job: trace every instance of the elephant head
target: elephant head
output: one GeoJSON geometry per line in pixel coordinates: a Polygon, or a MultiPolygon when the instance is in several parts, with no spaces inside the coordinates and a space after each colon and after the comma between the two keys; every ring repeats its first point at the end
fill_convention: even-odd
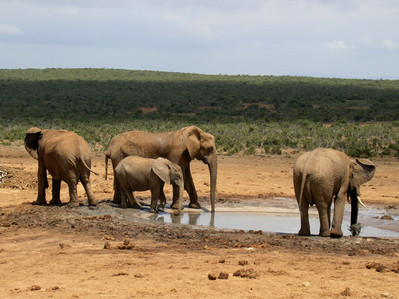
{"type": "Polygon", "coordinates": [[[155,174],[165,183],[170,184],[177,186],[179,190],[178,203],[178,211],[180,212],[182,208],[183,196],[184,184],[182,171],[180,166],[174,163],[173,163],[166,159],[162,158],[156,158],[152,164],[152,169],[155,174]]]}
{"type": "Polygon", "coordinates": [[[28,152],[34,159],[38,160],[38,156],[37,152],[38,148],[38,143],[42,136],[42,130],[36,127],[32,127],[26,132],[25,141],[24,139],[25,147],[28,152]]]}
{"type": "Polygon", "coordinates": [[[371,161],[367,159],[358,159],[354,160],[351,160],[350,171],[349,185],[347,194],[351,201],[351,225],[357,224],[358,212],[358,203],[362,204],[360,197],[360,186],[365,183],[372,179],[375,173],[376,169],[375,165],[371,161]]]}
{"type": "Polygon", "coordinates": [[[202,161],[207,164],[209,169],[210,175],[210,191],[211,209],[213,213],[215,210],[215,199],[217,175],[217,153],[216,149],[214,136],[203,131],[197,127],[193,126],[191,127],[183,128],[183,135],[186,142],[187,150],[191,159],[197,159],[202,161]]]}

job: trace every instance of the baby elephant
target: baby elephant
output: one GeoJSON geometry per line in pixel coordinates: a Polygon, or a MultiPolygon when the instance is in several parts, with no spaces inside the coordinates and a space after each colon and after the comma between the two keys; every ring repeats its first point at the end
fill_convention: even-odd
{"type": "Polygon", "coordinates": [[[160,209],[164,208],[166,203],[166,199],[163,191],[163,187],[165,183],[171,184],[178,187],[179,192],[177,204],[179,214],[182,209],[182,204],[184,185],[182,170],[180,166],[166,159],[162,158],[153,159],[136,156],[128,156],[118,163],[117,167],[115,169],[115,175],[120,184],[122,191],[121,206],[126,209],[126,196],[128,199],[130,204],[132,205],[136,204],[141,207],[141,205],[136,201],[132,192],[135,191],[142,191],[151,190],[151,201],[150,212],[156,212],[156,206],[159,197],[161,201],[160,209]]]}

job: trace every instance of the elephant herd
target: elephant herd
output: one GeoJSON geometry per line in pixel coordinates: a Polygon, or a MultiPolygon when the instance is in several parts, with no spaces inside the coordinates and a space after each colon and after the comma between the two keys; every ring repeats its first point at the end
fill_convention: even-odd
{"type": "MultiPolygon", "coordinates": [[[[153,133],[138,131],[131,131],[120,134],[112,138],[109,146],[105,153],[105,171],[107,179],[108,160],[111,159],[114,175],[114,191],[113,202],[126,208],[128,201],[131,206],[141,206],[134,198],[133,191],[151,190],[151,199],[150,212],[164,209],[166,202],[163,187],[165,183],[173,184],[173,199],[171,207],[181,212],[184,189],[189,194],[189,208],[201,208],[190,170],[190,160],[197,159],[208,165],[210,176],[210,193],[211,211],[215,213],[215,198],[217,175],[217,154],[214,136],[193,125],[173,132],[153,133]]],[[[300,212],[301,224],[299,235],[310,236],[308,212],[309,206],[316,205],[319,214],[320,226],[319,236],[341,237],[343,234],[341,228],[346,198],[351,204],[351,226],[356,226],[358,214],[358,205],[362,203],[359,197],[361,185],[372,179],[376,169],[373,163],[366,159],[352,159],[343,153],[333,149],[320,148],[302,154],[295,163],[293,173],[294,190],[300,212]],[[334,215],[331,223],[331,207],[334,201],[334,215]]],[[[64,130],[43,130],[33,127],[26,132],[25,147],[29,154],[38,161],[38,194],[35,204],[46,204],[45,189],[48,188],[47,171],[52,175],[52,198],[49,204],[60,205],[60,185],[62,180],[68,184],[70,200],[69,205],[78,206],[77,185],[80,180],[85,189],[89,205],[97,204],[91,189],[90,180],[91,167],[91,152],[88,143],[80,136],[73,132],[64,130]]]]}

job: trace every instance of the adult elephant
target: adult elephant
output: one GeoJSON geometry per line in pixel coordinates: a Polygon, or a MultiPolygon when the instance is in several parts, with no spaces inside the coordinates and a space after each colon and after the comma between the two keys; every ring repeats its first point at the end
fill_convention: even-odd
{"type": "MultiPolygon", "coordinates": [[[[194,208],[202,208],[198,202],[198,196],[195,188],[190,169],[190,160],[197,159],[202,161],[208,165],[210,176],[210,189],[211,211],[215,212],[215,198],[217,175],[217,157],[214,136],[201,130],[201,129],[195,126],[189,126],[173,132],[153,133],[138,131],[132,131],[119,134],[112,139],[108,148],[105,154],[105,171],[107,174],[107,169],[108,159],[111,159],[114,172],[114,203],[120,204],[121,196],[119,183],[115,175],[115,168],[122,159],[128,156],[133,155],[149,158],[154,158],[163,157],[180,166],[182,170],[184,178],[184,188],[188,192],[190,200],[189,207],[194,208]]],[[[173,199],[172,208],[178,208],[178,191],[174,185],[173,190],[173,199]]]]}
{"type": "Polygon", "coordinates": [[[37,199],[35,203],[40,205],[46,204],[45,189],[48,188],[47,171],[52,175],[52,199],[49,204],[61,204],[60,197],[60,190],[61,180],[65,181],[68,185],[71,205],[78,206],[79,202],[77,198],[77,185],[80,180],[87,193],[89,205],[97,205],[92,191],[90,181],[91,151],[87,142],[81,137],[74,132],[63,130],[44,130],[34,127],[26,131],[25,143],[25,147],[28,152],[34,159],[38,160],[38,192],[37,199]]]}
{"type": "Polygon", "coordinates": [[[306,236],[310,234],[308,211],[309,206],[315,204],[318,210],[320,223],[320,228],[319,235],[326,237],[334,237],[338,238],[343,236],[341,228],[343,217],[346,198],[351,201],[351,227],[357,223],[358,211],[358,203],[362,204],[359,197],[360,193],[360,186],[373,178],[376,168],[370,160],[364,159],[360,159],[352,160],[345,154],[336,150],[327,148],[318,148],[313,151],[305,153],[298,158],[294,166],[293,175],[295,193],[300,212],[301,222],[301,228],[298,234],[306,236]],[[331,225],[330,218],[331,206],[334,199],[334,217],[331,225]]]}

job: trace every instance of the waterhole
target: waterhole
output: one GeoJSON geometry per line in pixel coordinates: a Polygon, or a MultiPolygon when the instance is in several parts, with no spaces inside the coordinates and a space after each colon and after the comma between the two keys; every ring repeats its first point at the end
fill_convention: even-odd
{"type": "MultiPolygon", "coordinates": [[[[165,208],[165,212],[153,213],[148,212],[149,207],[144,204],[142,209],[123,209],[111,204],[101,204],[95,209],[84,208],[85,213],[92,215],[99,215],[110,214],[116,216],[127,218],[133,221],[146,221],[162,223],[172,223],[232,230],[257,231],[271,232],[279,234],[297,234],[300,228],[300,219],[299,212],[296,201],[290,198],[277,198],[262,200],[257,199],[253,201],[248,200],[238,201],[235,203],[225,203],[216,207],[216,213],[210,213],[207,206],[201,210],[185,208],[180,215],[174,215],[175,211],[169,208],[165,208]]],[[[372,206],[359,209],[359,215],[358,222],[363,225],[359,236],[372,237],[399,237],[399,209],[394,207],[385,207],[372,206]]],[[[315,207],[311,207],[309,213],[311,232],[312,235],[318,235],[319,229],[319,221],[317,211],[315,207]]],[[[344,235],[350,235],[349,227],[350,213],[350,206],[348,203],[345,208],[345,213],[342,228],[344,235]]]]}

